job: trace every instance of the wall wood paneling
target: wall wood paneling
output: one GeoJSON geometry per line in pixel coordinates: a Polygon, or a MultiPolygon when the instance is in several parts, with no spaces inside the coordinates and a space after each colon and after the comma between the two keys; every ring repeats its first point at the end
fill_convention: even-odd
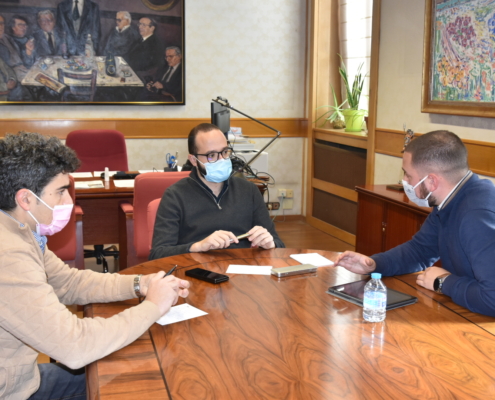
{"type": "MultiPolygon", "coordinates": [[[[468,151],[468,160],[470,168],[475,173],[486,176],[495,177],[495,143],[478,141],[466,139],[462,139],[468,151]]],[[[404,141],[404,131],[376,128],[375,133],[375,151],[378,153],[402,158],[402,149],[404,141]]],[[[417,132],[415,135],[420,136],[417,132]]]]}
{"type": "MultiPolygon", "coordinates": [[[[81,129],[114,129],[122,132],[127,139],[165,138],[169,139],[178,138],[186,138],[192,128],[197,124],[211,121],[204,118],[185,118],[181,119],[42,119],[6,119],[0,120],[0,138],[7,133],[15,133],[22,130],[56,136],[63,140],[70,131],[81,129]]],[[[307,133],[307,118],[265,118],[260,120],[282,132],[282,137],[305,137],[307,133]]],[[[241,118],[231,118],[231,126],[242,127],[244,132],[249,132],[249,136],[256,137],[274,137],[274,132],[250,120],[241,118]]]]}

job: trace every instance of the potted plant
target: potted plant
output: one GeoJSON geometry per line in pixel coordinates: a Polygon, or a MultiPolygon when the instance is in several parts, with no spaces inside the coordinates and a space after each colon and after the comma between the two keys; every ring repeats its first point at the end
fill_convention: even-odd
{"type": "Polygon", "coordinates": [[[349,82],[347,70],[340,54],[341,60],[341,67],[339,67],[339,72],[344,84],[347,98],[346,101],[349,107],[341,111],[344,116],[347,132],[361,132],[363,123],[366,114],[366,110],[359,109],[359,103],[364,83],[364,78],[361,72],[364,63],[361,63],[358,68],[352,84],[349,82]]]}
{"type": "Polygon", "coordinates": [[[344,116],[342,112],[343,110],[343,106],[348,100],[344,100],[339,106],[338,103],[335,91],[332,85],[331,87],[334,101],[334,105],[327,105],[321,106],[316,108],[316,110],[323,108],[331,108],[315,120],[315,123],[323,118],[325,119],[321,126],[323,126],[327,121],[333,124],[333,128],[337,129],[341,129],[345,127],[344,116]]]}

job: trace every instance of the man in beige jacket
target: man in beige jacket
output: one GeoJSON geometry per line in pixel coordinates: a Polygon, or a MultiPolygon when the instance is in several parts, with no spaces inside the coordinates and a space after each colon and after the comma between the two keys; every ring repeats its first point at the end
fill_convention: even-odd
{"type": "Polygon", "coordinates": [[[46,245],[46,236],[61,230],[66,223],[72,208],[72,200],[67,190],[69,186],[69,173],[75,171],[79,164],[74,152],[55,138],[29,133],[7,135],[0,143],[0,381],[0,399],[86,399],[84,372],[77,375],[74,371],[127,345],[137,339],[181,297],[187,297],[189,282],[169,276],[164,279],[164,272],[143,276],[127,276],[116,274],[102,274],[87,270],[71,269],[53,254],[46,245]],[[108,319],[90,318],[78,319],[64,305],[125,300],[145,295],[145,300],[138,305],[108,319]],[[36,364],[38,352],[42,352],[59,361],[57,364],[36,364]]]}

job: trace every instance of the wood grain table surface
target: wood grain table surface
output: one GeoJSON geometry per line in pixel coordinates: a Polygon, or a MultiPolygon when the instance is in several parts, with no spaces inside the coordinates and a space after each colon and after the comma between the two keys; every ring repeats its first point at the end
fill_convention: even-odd
{"type": "MultiPolygon", "coordinates": [[[[190,278],[192,284],[187,303],[208,313],[208,315],[166,326],[155,324],[141,337],[130,345],[88,366],[87,373],[89,399],[398,399],[485,399],[495,397],[495,319],[472,313],[452,303],[449,298],[418,287],[414,275],[383,279],[386,286],[418,297],[418,303],[389,311],[383,324],[363,322],[362,308],[324,293],[329,287],[363,278],[340,267],[321,267],[316,273],[279,279],[273,276],[259,275],[230,275],[230,281],[215,285],[190,278]]],[[[178,265],[175,275],[184,279],[186,270],[197,266],[224,274],[230,264],[268,265],[275,267],[299,264],[289,255],[299,253],[317,252],[330,259],[335,259],[337,253],[314,250],[288,249],[240,249],[186,254],[148,262],[125,270],[122,274],[151,273],[178,265]]],[[[135,304],[138,300],[86,306],[85,315],[91,317],[109,317],[135,304]]]]}

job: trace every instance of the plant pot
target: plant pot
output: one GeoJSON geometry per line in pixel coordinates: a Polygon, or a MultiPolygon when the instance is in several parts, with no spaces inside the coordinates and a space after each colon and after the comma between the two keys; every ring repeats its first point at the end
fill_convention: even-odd
{"type": "Polygon", "coordinates": [[[346,109],[341,111],[344,116],[346,127],[345,132],[361,132],[366,112],[365,110],[358,110],[346,109]]]}

